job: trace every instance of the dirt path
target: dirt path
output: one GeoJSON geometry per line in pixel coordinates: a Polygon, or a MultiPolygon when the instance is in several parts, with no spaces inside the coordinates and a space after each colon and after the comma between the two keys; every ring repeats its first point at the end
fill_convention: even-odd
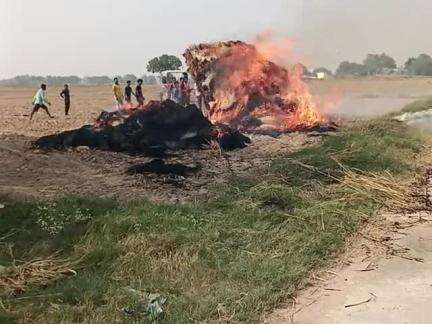
{"type": "Polygon", "coordinates": [[[364,232],[354,239],[355,243],[346,244],[352,248],[342,260],[341,264],[318,275],[312,275],[311,286],[298,294],[290,305],[275,312],[264,323],[292,323],[301,324],[324,323],[330,324],[349,323],[408,323],[425,324],[431,322],[432,314],[432,231],[432,216],[428,214],[407,217],[391,215],[370,227],[381,226],[386,223],[389,227],[382,229],[380,233],[370,233],[364,232]]]}

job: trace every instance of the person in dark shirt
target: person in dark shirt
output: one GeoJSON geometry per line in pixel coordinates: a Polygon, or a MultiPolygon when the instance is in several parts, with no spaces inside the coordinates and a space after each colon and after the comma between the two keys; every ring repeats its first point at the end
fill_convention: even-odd
{"type": "Polygon", "coordinates": [[[64,99],[65,109],[65,113],[66,117],[69,113],[70,107],[70,94],[69,87],[66,83],[64,86],[64,88],[60,94],[60,96],[64,99]]]}
{"type": "Polygon", "coordinates": [[[135,91],[135,95],[138,103],[137,108],[143,108],[144,106],[144,101],[145,99],[142,90],[142,85],[143,81],[142,79],[138,79],[137,81],[137,85],[135,91]]]}
{"type": "Polygon", "coordinates": [[[136,96],[133,92],[131,85],[131,81],[129,80],[126,82],[127,84],[125,88],[125,99],[127,108],[131,109],[132,107],[132,95],[136,96]]]}

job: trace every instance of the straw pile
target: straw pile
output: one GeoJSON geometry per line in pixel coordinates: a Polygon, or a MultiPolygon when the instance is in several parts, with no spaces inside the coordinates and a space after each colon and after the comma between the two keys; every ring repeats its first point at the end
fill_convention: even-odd
{"type": "Polygon", "coordinates": [[[354,171],[345,169],[341,184],[342,184],[352,189],[361,194],[366,195],[377,202],[382,204],[391,209],[406,209],[413,205],[415,201],[407,185],[406,184],[402,184],[398,181],[388,172],[381,173],[365,172],[358,170],[354,171]]]}
{"type": "Polygon", "coordinates": [[[68,276],[76,275],[76,272],[71,268],[78,263],[69,261],[71,260],[60,259],[54,255],[44,259],[37,259],[18,265],[7,268],[0,275],[0,294],[3,295],[16,296],[25,292],[29,286],[45,286],[52,282],[68,276]]]}

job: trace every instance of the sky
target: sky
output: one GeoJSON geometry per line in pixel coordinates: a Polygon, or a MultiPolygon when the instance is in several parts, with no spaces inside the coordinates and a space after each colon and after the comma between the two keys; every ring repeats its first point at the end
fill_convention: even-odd
{"type": "Polygon", "coordinates": [[[279,37],[291,39],[297,56],[309,67],[327,66],[333,69],[343,60],[360,61],[369,53],[385,52],[391,55],[401,64],[410,56],[426,53],[432,54],[432,42],[429,34],[432,29],[432,1],[428,0],[207,0],[123,0],[0,0],[0,79],[22,74],[49,75],[123,75],[127,73],[144,74],[148,59],[166,53],[180,56],[189,45],[201,42],[233,39],[252,40],[260,33],[270,31],[279,37]]]}

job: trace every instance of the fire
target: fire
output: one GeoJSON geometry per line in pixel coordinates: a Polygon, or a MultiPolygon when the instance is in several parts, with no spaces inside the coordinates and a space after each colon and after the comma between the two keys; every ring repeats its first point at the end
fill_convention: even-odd
{"type": "Polygon", "coordinates": [[[268,49],[262,52],[256,46],[237,41],[231,41],[197,45],[190,47],[184,55],[190,72],[197,84],[198,89],[203,95],[208,111],[208,117],[214,123],[226,123],[241,130],[252,131],[263,127],[283,131],[289,131],[312,128],[321,124],[323,119],[318,112],[315,104],[307,86],[302,79],[302,72],[297,65],[289,70],[279,66],[268,59],[268,49]]]}

